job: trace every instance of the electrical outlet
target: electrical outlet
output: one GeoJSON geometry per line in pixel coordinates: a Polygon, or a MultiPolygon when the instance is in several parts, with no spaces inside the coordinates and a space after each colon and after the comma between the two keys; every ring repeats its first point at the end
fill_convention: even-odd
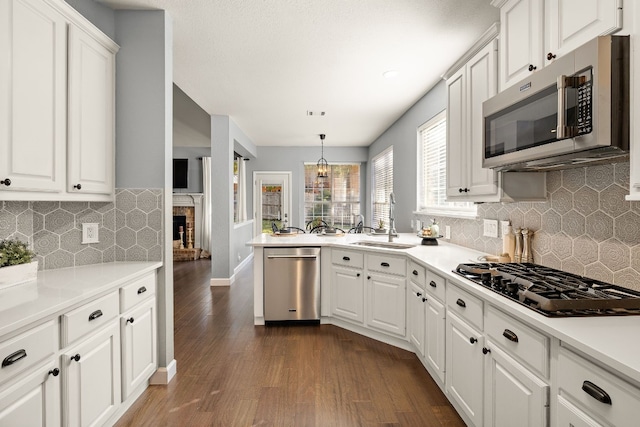
{"type": "Polygon", "coordinates": [[[451,237],[451,230],[449,225],[445,226],[445,239],[450,239],[451,237]]]}
{"type": "Polygon", "coordinates": [[[99,223],[82,223],[82,244],[99,243],[99,223]]]}
{"type": "Polygon", "coordinates": [[[509,234],[508,229],[508,227],[510,223],[511,222],[507,220],[505,221],[500,221],[501,229],[501,235],[504,236],[509,234]]]}
{"type": "Polygon", "coordinates": [[[484,222],[484,231],[483,235],[486,237],[492,237],[497,238],[498,236],[498,221],[496,220],[489,220],[485,219],[484,222]]]}

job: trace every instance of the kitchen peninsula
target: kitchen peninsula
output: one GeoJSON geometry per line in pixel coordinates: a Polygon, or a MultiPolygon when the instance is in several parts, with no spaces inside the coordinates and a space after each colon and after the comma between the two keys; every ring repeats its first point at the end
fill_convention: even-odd
{"type": "Polygon", "coordinates": [[[607,420],[615,425],[628,425],[629,420],[640,418],[640,360],[636,357],[640,350],[640,343],[628,338],[635,336],[640,328],[640,316],[547,317],[453,272],[459,263],[474,263],[483,253],[442,241],[436,246],[421,246],[421,239],[413,234],[401,234],[393,242],[413,246],[400,249],[371,246],[360,242],[387,243],[387,236],[370,236],[359,234],[329,236],[306,234],[275,236],[263,234],[249,243],[254,249],[254,324],[263,325],[263,254],[266,247],[321,247],[321,324],[333,324],[395,346],[414,352],[468,425],[492,425],[498,420],[512,420],[515,425],[566,425],[586,419],[601,423],[607,420]]]}

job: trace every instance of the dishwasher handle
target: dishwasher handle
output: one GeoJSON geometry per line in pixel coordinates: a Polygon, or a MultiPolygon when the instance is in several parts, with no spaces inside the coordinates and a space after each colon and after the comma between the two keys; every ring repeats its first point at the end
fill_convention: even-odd
{"type": "Polygon", "coordinates": [[[287,258],[291,259],[306,258],[311,258],[316,259],[318,255],[269,255],[268,254],[267,259],[272,259],[287,258]]]}

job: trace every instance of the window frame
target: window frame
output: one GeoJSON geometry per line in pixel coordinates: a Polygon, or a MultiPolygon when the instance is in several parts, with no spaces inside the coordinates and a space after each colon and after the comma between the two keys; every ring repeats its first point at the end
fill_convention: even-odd
{"type": "Polygon", "coordinates": [[[446,175],[447,160],[446,152],[448,145],[446,128],[447,124],[446,108],[417,128],[416,134],[417,164],[417,172],[418,180],[416,192],[416,209],[415,214],[434,216],[442,216],[462,218],[477,218],[477,205],[472,202],[451,200],[447,201],[446,190],[446,175]],[[444,121],[445,128],[443,133],[444,141],[444,156],[440,168],[444,167],[444,171],[440,172],[444,175],[444,180],[439,189],[444,193],[445,199],[442,205],[430,205],[426,194],[428,190],[428,181],[425,172],[425,140],[423,133],[440,125],[444,121]]]}

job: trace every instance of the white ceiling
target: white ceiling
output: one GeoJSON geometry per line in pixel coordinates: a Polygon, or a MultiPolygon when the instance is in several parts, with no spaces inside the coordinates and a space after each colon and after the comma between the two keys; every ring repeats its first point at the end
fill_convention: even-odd
{"type": "Polygon", "coordinates": [[[151,0],[101,0],[115,8],[166,9],[173,20],[174,40],[174,82],[209,114],[228,115],[257,146],[302,146],[319,144],[318,134],[326,133],[326,146],[368,146],[441,79],[441,75],[499,18],[498,11],[487,0],[151,0]],[[400,73],[395,79],[384,79],[383,72],[394,69],[400,73]],[[324,117],[307,117],[307,111],[327,111],[324,117]]]}

